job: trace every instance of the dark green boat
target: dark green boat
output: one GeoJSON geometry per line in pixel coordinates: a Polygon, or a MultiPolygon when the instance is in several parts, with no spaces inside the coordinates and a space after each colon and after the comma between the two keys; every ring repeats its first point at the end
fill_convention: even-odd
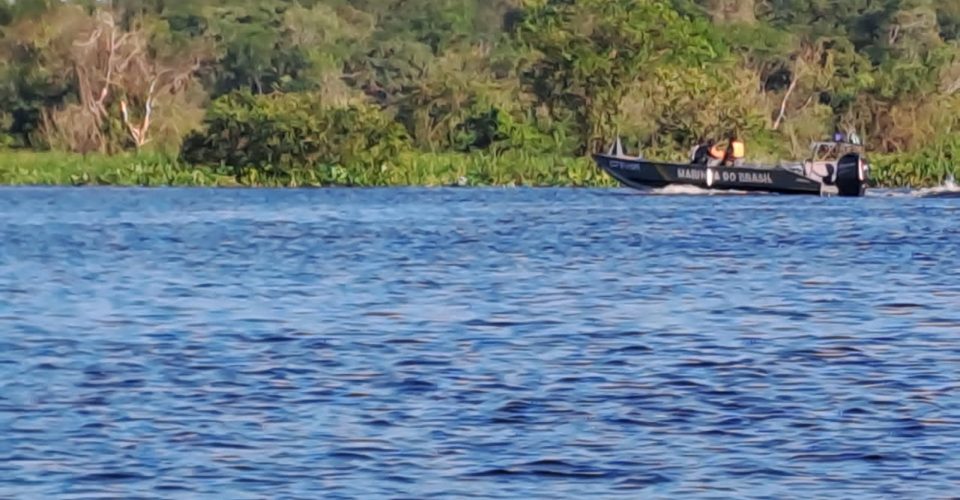
{"type": "Polygon", "coordinates": [[[625,186],[641,190],[665,187],[671,185],[688,185],[705,189],[807,195],[858,197],[865,195],[869,178],[869,165],[859,144],[835,142],[813,142],[811,157],[801,163],[771,166],[755,165],[725,166],[709,166],[699,159],[703,155],[694,155],[688,164],[652,161],[625,155],[619,138],[611,151],[604,154],[595,154],[594,159],[599,167],[625,186]]]}

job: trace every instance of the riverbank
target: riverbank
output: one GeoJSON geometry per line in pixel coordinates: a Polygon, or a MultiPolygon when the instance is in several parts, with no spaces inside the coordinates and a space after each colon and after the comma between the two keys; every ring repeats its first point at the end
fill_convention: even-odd
{"type": "MultiPolygon", "coordinates": [[[[0,185],[61,185],[241,187],[405,186],[485,186],[612,187],[618,184],[596,168],[589,158],[553,157],[520,153],[509,153],[499,156],[487,154],[405,153],[393,165],[343,167],[339,166],[322,166],[283,172],[273,172],[263,169],[234,172],[230,167],[199,167],[180,162],[173,157],[161,154],[82,155],[70,153],[0,150],[0,185]]],[[[960,177],[960,170],[946,156],[916,155],[871,155],[873,186],[884,188],[918,188],[940,186],[949,175],[960,177]]]]}
{"type": "Polygon", "coordinates": [[[594,167],[588,158],[546,157],[511,152],[498,157],[487,154],[453,154],[405,153],[391,165],[321,166],[279,172],[268,169],[247,169],[237,172],[229,167],[199,167],[180,162],[172,157],[160,154],[84,155],[54,152],[0,151],[0,185],[67,185],[249,187],[397,186],[405,185],[428,186],[553,186],[592,187],[615,186],[614,182],[594,167]]]}
{"type": "Polygon", "coordinates": [[[2,150],[0,154],[0,185],[64,185],[155,186],[236,186],[240,184],[232,177],[208,168],[196,168],[181,164],[163,155],[157,154],[128,154],[112,155],[92,154],[86,155],[56,152],[40,152],[24,150],[2,150]]]}

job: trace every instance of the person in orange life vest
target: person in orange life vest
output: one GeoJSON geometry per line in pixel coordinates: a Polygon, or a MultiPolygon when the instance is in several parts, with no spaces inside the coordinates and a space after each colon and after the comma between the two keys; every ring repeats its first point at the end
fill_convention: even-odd
{"type": "Polygon", "coordinates": [[[727,166],[738,166],[742,165],[745,154],[745,148],[743,142],[738,139],[737,134],[730,134],[728,141],[718,141],[711,146],[709,150],[709,157],[708,166],[715,166],[724,165],[727,166]]]}
{"type": "Polygon", "coordinates": [[[707,165],[712,167],[721,165],[726,157],[727,144],[723,141],[717,141],[712,143],[708,150],[708,157],[707,165]]]}

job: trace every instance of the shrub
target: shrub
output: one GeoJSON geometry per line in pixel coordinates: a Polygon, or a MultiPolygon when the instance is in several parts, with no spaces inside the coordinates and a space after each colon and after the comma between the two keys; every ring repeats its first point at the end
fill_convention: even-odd
{"type": "Polygon", "coordinates": [[[248,176],[252,169],[258,177],[285,177],[308,170],[325,169],[328,174],[338,167],[361,172],[365,177],[388,168],[399,153],[409,148],[409,139],[404,129],[375,107],[368,105],[352,105],[345,107],[327,107],[315,93],[253,95],[246,91],[237,91],[218,98],[211,106],[204,121],[205,129],[190,135],[184,142],[181,152],[182,159],[193,164],[220,165],[229,167],[237,177],[248,176]]]}

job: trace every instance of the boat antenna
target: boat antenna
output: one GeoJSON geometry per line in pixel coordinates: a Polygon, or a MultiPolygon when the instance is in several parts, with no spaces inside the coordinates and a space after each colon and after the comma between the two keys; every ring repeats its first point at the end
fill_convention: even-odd
{"type": "Polygon", "coordinates": [[[614,151],[613,155],[619,157],[623,157],[625,156],[620,136],[618,134],[614,147],[614,151]]]}

